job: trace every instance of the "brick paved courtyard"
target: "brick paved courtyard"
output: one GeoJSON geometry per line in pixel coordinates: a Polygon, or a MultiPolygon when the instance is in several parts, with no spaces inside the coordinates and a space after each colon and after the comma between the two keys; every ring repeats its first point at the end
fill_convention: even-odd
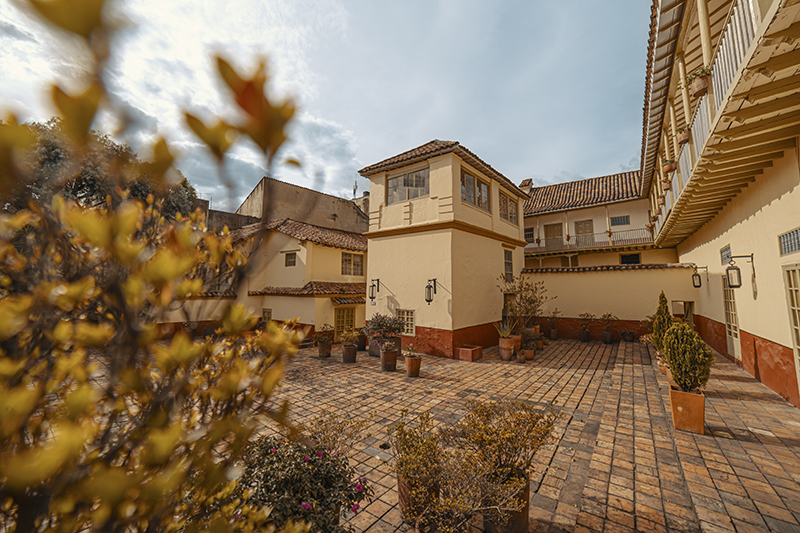
{"type": "Polygon", "coordinates": [[[405,407],[415,411],[431,410],[436,421],[450,424],[464,415],[464,404],[469,399],[492,400],[510,398],[528,401],[542,407],[553,401],[563,416],[557,429],[559,443],[541,450],[531,484],[530,531],[800,531],[800,412],[733,364],[718,356],[706,392],[706,436],[674,431],[671,421],[667,380],[652,364],[648,349],[638,343],[601,344],[558,339],[526,364],[500,362],[491,349],[481,362],[469,363],[425,356],[420,379],[406,378],[402,357],[396,373],[381,373],[379,360],[360,351],[356,365],[343,365],[338,345],[329,360],[316,358],[316,349],[305,349],[289,364],[280,396],[290,400],[292,419],[299,422],[321,411],[333,409],[357,414],[375,411],[371,434],[358,444],[354,456],[359,471],[374,483],[375,499],[360,514],[350,517],[350,523],[358,532],[381,533],[408,529],[400,518],[389,452],[379,447],[387,441],[386,430],[405,407]]]}

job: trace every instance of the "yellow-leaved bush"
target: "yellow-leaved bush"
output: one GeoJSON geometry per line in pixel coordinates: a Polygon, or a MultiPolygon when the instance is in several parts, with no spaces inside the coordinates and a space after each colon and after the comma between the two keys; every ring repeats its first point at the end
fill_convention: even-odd
{"type": "MultiPolygon", "coordinates": [[[[236,243],[227,229],[219,235],[207,230],[202,212],[165,215],[164,202],[151,196],[134,200],[123,178],[132,162],[123,155],[108,161],[110,192],[100,205],[70,200],[51,182],[52,192],[20,195],[33,189],[34,134],[10,114],[0,122],[0,531],[242,531],[271,530],[269,511],[242,498],[230,500],[242,469],[241,452],[267,418],[286,425],[287,406],[270,399],[300,341],[291,324],[252,331],[257,319],[241,306],[229,304],[212,334],[201,338],[168,324],[193,299],[223,283],[235,291],[249,266],[248,257],[259,244],[236,243]]],[[[108,24],[103,0],[28,0],[36,12],[61,30],[79,36],[94,59],[83,92],[72,94],[55,85],[50,91],[74,154],[88,153],[87,143],[98,138],[90,128],[99,110],[125,120],[103,86],[118,23],[108,24]]],[[[295,111],[292,102],[270,103],[265,90],[267,76],[263,61],[250,78],[241,76],[224,60],[217,57],[217,67],[241,113],[233,120],[218,119],[212,128],[187,111],[186,122],[222,166],[225,153],[237,138],[248,137],[262,150],[267,167],[286,138],[285,127],[295,111]]],[[[162,138],[153,145],[151,162],[138,164],[136,175],[146,175],[156,190],[168,182],[175,156],[162,138]]],[[[307,526],[288,524],[283,531],[304,531],[307,526]]]]}

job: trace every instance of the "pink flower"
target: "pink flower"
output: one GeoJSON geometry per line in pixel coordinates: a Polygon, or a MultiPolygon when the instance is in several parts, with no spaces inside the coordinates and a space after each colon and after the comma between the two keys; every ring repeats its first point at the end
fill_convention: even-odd
{"type": "Polygon", "coordinates": [[[317,456],[321,458],[322,456],[323,458],[323,451],[319,451],[317,455],[317,456]]]}
{"type": "Polygon", "coordinates": [[[306,462],[309,462],[310,458],[309,454],[308,456],[307,454],[304,458],[305,463],[306,462]]]}
{"type": "Polygon", "coordinates": [[[358,503],[357,503],[353,505],[352,509],[351,509],[354,514],[358,514],[357,513],[360,507],[358,503]]]}
{"type": "Polygon", "coordinates": [[[306,510],[311,510],[313,506],[305,502],[302,502],[301,505],[302,508],[306,510]]]}
{"type": "Polygon", "coordinates": [[[271,451],[272,454],[275,454],[276,453],[276,449],[274,448],[272,448],[271,451]]]}
{"type": "Polygon", "coordinates": [[[358,481],[356,481],[355,486],[356,490],[359,492],[363,491],[363,487],[361,483],[358,481]]]}

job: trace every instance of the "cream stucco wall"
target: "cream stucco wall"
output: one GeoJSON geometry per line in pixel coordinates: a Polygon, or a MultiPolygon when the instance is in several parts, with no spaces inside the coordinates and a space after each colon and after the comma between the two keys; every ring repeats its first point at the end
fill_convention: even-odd
{"type": "Polygon", "coordinates": [[[720,250],[730,244],[732,255],[754,255],[756,280],[752,281],[752,266],[744,259],[735,260],[742,273],[743,286],[734,292],[740,328],[752,334],[788,347],[793,347],[782,269],[782,265],[800,263],[800,251],[781,257],[778,236],[800,226],[800,168],[796,150],[787,150],[782,158],[773,162],[774,166],[769,168],[737,196],[713,219],[678,246],[680,261],[708,267],[708,283],[702,271],[703,281],[696,313],[720,322],[725,323],[722,279],[727,265],[722,265],[720,250]]]}
{"type": "MultiPolygon", "coordinates": [[[[258,291],[267,286],[282,287],[300,287],[304,285],[307,279],[308,261],[308,246],[302,245],[296,238],[277,232],[266,233],[265,239],[258,248],[250,257],[252,267],[245,283],[247,291],[258,291]],[[285,266],[286,256],[290,251],[296,253],[296,266],[285,266]]],[[[253,243],[254,248],[257,243],[253,243]]]]}
{"type": "MultiPolygon", "coordinates": [[[[272,320],[282,321],[296,318],[303,324],[315,324],[315,297],[278,296],[259,296],[255,301],[260,300],[260,305],[252,311],[261,316],[262,308],[272,309],[272,320]]],[[[249,301],[253,302],[253,296],[249,301]]]]}
{"type": "Polygon", "coordinates": [[[361,283],[365,282],[367,265],[365,252],[358,252],[329,247],[307,242],[306,245],[308,249],[308,259],[307,280],[336,282],[361,283]],[[358,276],[342,274],[342,253],[350,253],[356,255],[360,255],[364,257],[364,275],[358,276]]]}
{"type": "Polygon", "coordinates": [[[533,281],[544,281],[548,297],[558,297],[545,305],[545,314],[557,307],[565,317],[576,318],[582,313],[592,313],[598,316],[610,312],[622,320],[643,320],[646,316],[654,313],[658,305],[659,295],[662,289],[670,302],[685,301],[697,301],[699,295],[698,290],[692,287],[691,276],[693,272],[691,268],[669,268],[665,269],[561,273],[523,274],[533,281]]]}
{"type": "Polygon", "coordinates": [[[380,279],[380,291],[376,293],[375,306],[367,304],[367,319],[376,313],[395,315],[398,309],[414,309],[417,326],[451,330],[453,326],[453,286],[451,252],[453,239],[451,229],[369,239],[368,280],[380,279]],[[429,306],[424,300],[425,289],[428,279],[437,279],[437,293],[429,306]]]}

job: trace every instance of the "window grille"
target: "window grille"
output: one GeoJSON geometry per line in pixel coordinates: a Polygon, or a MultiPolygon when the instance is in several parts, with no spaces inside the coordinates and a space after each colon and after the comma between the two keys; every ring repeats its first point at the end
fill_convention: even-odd
{"type": "Polygon", "coordinates": [[[634,254],[621,254],[620,259],[620,264],[624,265],[641,264],[639,252],[634,254]]]}
{"type": "Polygon", "coordinates": [[[342,275],[363,276],[363,255],[344,252],[342,252],[342,264],[341,271],[342,275]]]}
{"type": "Polygon", "coordinates": [[[295,251],[290,253],[286,253],[285,256],[285,265],[286,267],[295,266],[296,264],[296,255],[295,251]]]}
{"type": "Polygon", "coordinates": [[[409,310],[397,309],[397,315],[403,323],[403,329],[400,334],[410,336],[415,336],[415,314],[414,310],[409,310]]]}
{"type": "Polygon", "coordinates": [[[525,228],[524,232],[525,240],[526,242],[531,243],[535,242],[534,232],[534,228],[525,228]]]}
{"type": "Polygon", "coordinates": [[[625,215],[627,216],[624,216],[610,217],[610,226],[629,225],[630,223],[630,216],[625,215]]]}
{"type": "Polygon", "coordinates": [[[800,227],[794,230],[779,236],[780,248],[780,254],[784,255],[799,251],[800,251],[800,227]]]}
{"type": "Polygon", "coordinates": [[[721,249],[721,252],[720,250],[722,264],[726,264],[730,262],[732,259],[732,254],[730,245],[728,245],[721,249]]]}
{"type": "Polygon", "coordinates": [[[508,250],[504,250],[504,273],[506,281],[513,282],[513,257],[512,252],[508,250]]]}

